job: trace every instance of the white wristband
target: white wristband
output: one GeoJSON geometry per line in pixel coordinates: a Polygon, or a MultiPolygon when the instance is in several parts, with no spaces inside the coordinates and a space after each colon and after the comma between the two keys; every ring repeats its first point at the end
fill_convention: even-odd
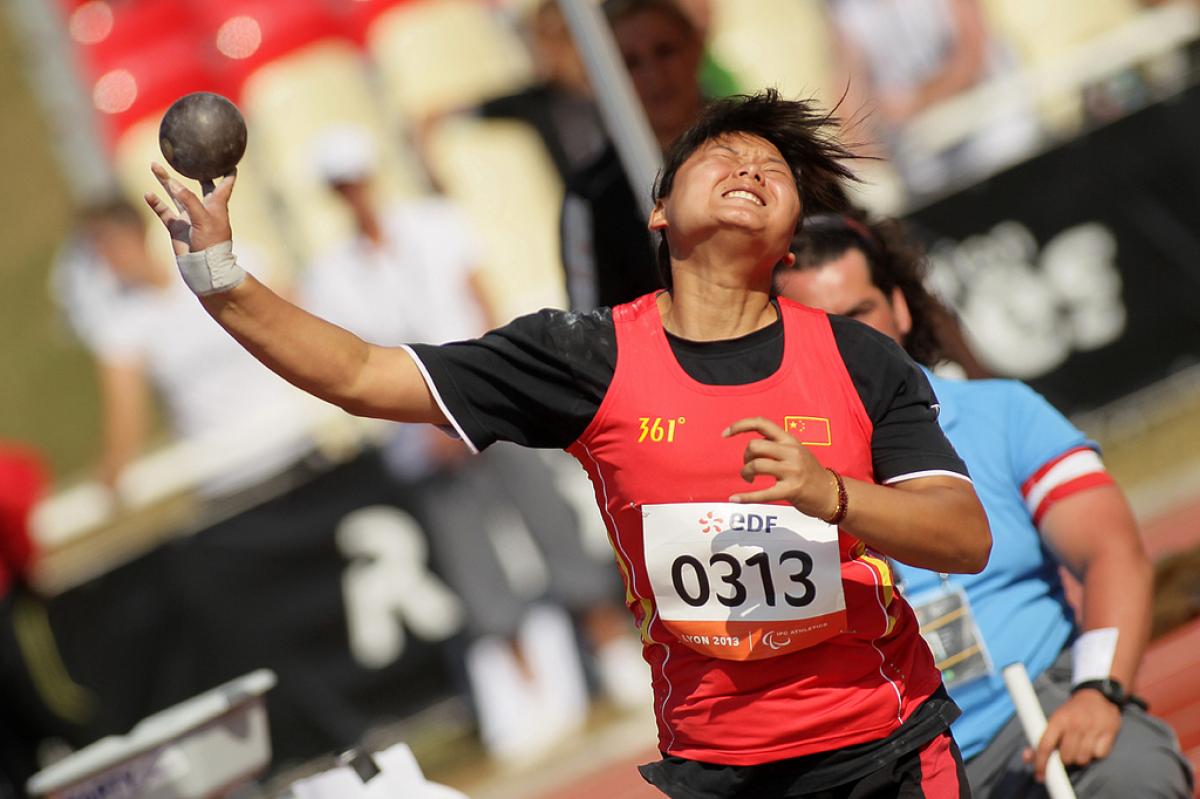
{"type": "Polygon", "coordinates": [[[204,296],[231,290],[241,283],[245,278],[247,273],[238,265],[232,250],[233,241],[226,241],[211,246],[200,252],[191,252],[176,258],[178,267],[185,283],[197,295],[204,296]]]}
{"type": "MultiPolygon", "coordinates": [[[[1091,680],[1108,679],[1111,674],[1111,668],[1120,631],[1115,626],[1090,630],[1081,634],[1072,645],[1072,656],[1073,662],[1072,685],[1091,680]]],[[[1125,686],[1126,690],[1132,690],[1132,686],[1125,686]]]]}

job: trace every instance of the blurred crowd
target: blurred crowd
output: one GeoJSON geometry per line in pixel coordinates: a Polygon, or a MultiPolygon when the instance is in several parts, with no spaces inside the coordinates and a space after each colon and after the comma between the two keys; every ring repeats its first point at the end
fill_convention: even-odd
{"type": "MultiPolygon", "coordinates": [[[[563,14],[554,1],[455,0],[88,0],[60,0],[58,12],[111,161],[112,195],[83,198],[79,223],[54,264],[52,289],[65,319],[94,358],[102,408],[102,455],[95,474],[121,507],[131,466],[155,440],[155,400],[171,440],[197,439],[218,428],[253,442],[194,487],[209,506],[245,509],[274,485],[293,487],[323,469],[319,442],[303,423],[308,401],[253,360],[205,315],[183,284],[139,197],[151,185],[147,163],[157,156],[157,123],[167,103],[190,90],[215,90],[234,98],[247,116],[251,139],[232,208],[241,263],[275,290],[370,341],[389,345],[466,339],[544,304],[587,309],[624,302],[658,287],[656,247],[600,113],[563,14]]],[[[890,214],[961,188],[1178,89],[1192,72],[1188,50],[1153,52],[1070,90],[1048,78],[1056,64],[1167,3],[1129,0],[605,0],[602,7],[657,144],[664,149],[694,118],[705,100],[778,84],[787,93],[816,95],[842,119],[844,135],[861,155],[859,200],[890,214]],[[928,137],[932,116],[990,85],[1010,89],[959,109],[960,135],[928,137]],[[960,124],[983,101],[987,115],[960,124]]],[[[583,475],[552,457],[497,446],[475,459],[451,433],[394,425],[374,437],[389,475],[410,495],[443,579],[462,600],[470,644],[463,662],[484,745],[497,759],[526,760],[585,723],[590,691],[626,707],[645,704],[648,683],[636,636],[627,623],[583,475]]],[[[987,373],[957,341],[951,327],[950,348],[968,373],[987,373]]]]}

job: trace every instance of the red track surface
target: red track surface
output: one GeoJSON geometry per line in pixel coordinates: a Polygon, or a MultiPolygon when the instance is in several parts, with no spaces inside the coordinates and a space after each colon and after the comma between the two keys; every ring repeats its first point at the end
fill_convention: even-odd
{"type": "Polygon", "coordinates": [[[608,765],[588,773],[572,784],[538,796],[537,799],[662,799],[663,795],[643,780],[636,769],[636,765],[659,759],[659,753],[653,749],[648,749],[637,757],[608,765]]]}

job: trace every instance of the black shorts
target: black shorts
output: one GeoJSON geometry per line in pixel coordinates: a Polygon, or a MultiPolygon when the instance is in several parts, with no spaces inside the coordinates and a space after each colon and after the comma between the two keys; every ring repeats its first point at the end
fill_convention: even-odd
{"type": "Polygon", "coordinates": [[[662,760],[639,768],[644,778],[672,799],[953,799],[970,796],[962,757],[948,729],[959,710],[941,687],[901,727],[885,739],[844,749],[751,766],[719,765],[665,755],[662,760]]]}

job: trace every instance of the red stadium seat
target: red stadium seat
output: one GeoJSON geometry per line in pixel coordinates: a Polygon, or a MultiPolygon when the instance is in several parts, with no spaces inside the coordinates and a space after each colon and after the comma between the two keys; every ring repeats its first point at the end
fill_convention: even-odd
{"type": "Polygon", "coordinates": [[[111,142],[138,120],[160,111],[181,94],[199,90],[222,91],[219,79],[211,70],[200,38],[186,11],[170,0],[143,0],[120,2],[92,0],[69,9],[66,17],[68,32],[75,46],[85,83],[111,142]]]}
{"type": "Polygon", "coordinates": [[[330,38],[341,38],[343,33],[326,0],[289,0],[283,3],[276,0],[187,0],[214,56],[215,67],[235,98],[247,79],[259,68],[315,42],[330,38]]]}

